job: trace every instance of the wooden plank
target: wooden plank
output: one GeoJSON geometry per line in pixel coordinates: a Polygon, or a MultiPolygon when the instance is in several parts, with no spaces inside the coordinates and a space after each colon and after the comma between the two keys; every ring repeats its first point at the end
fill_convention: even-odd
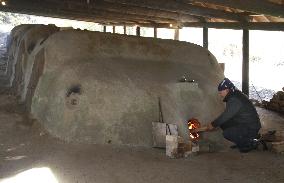
{"type": "Polygon", "coordinates": [[[101,1],[99,1],[94,4],[92,8],[98,10],[105,10],[130,14],[135,14],[149,16],[155,17],[172,19],[177,20],[183,22],[196,22],[200,21],[200,17],[174,12],[165,11],[161,10],[146,8],[141,7],[137,6],[133,6],[124,4],[113,3],[101,1]]]}
{"type": "Polygon", "coordinates": [[[243,1],[237,0],[192,0],[192,2],[197,2],[210,3],[223,6],[246,11],[261,14],[284,18],[284,5],[280,5],[266,0],[245,0],[247,1],[241,0],[243,1]]]}
{"type": "MultiPolygon", "coordinates": [[[[136,26],[145,27],[154,28],[152,27],[161,28],[167,28],[174,29],[168,25],[170,24],[168,23],[145,23],[133,22],[121,23],[117,23],[113,22],[109,23],[106,24],[105,21],[101,22],[95,21],[98,23],[103,24],[101,25],[107,25],[111,26],[115,25],[116,26],[125,26],[123,25],[130,26],[136,26]]],[[[118,20],[120,20],[119,18],[118,20]]]]}
{"type": "Polygon", "coordinates": [[[193,15],[211,18],[218,18],[222,19],[239,21],[243,21],[247,20],[245,16],[243,16],[233,13],[219,10],[213,9],[182,3],[176,2],[178,1],[159,0],[159,1],[146,0],[140,1],[142,0],[105,0],[108,2],[118,3],[147,8],[161,10],[173,12],[178,12],[180,13],[193,15]]]}
{"type": "Polygon", "coordinates": [[[84,1],[82,2],[75,0],[58,1],[54,0],[44,0],[49,2],[51,1],[56,4],[60,3],[62,8],[68,6],[70,10],[75,9],[76,11],[79,7],[79,9],[84,11],[87,9],[89,10],[87,11],[105,10],[123,13],[140,15],[149,16],[155,17],[172,19],[177,20],[183,22],[194,22],[199,21],[203,19],[202,17],[185,14],[183,14],[179,12],[172,12],[154,9],[145,8],[137,6],[133,6],[126,4],[108,2],[100,0],[98,0],[94,1],[87,5],[84,1]]]}
{"type": "MultiPolygon", "coordinates": [[[[112,23],[116,25],[131,24],[136,24],[135,21],[135,20],[126,19],[115,17],[109,17],[98,15],[91,15],[85,16],[81,14],[71,12],[61,11],[63,10],[56,12],[51,12],[53,11],[48,9],[44,9],[38,8],[37,10],[29,9],[23,9],[19,7],[15,8],[16,7],[11,8],[7,7],[1,7],[0,5],[0,11],[11,12],[16,13],[20,13],[32,15],[44,16],[56,18],[61,18],[78,20],[91,22],[95,22],[104,24],[107,23],[111,25],[112,23]]],[[[152,23],[146,23],[150,26],[152,24],[152,26],[156,25],[152,23]]]]}
{"type": "Polygon", "coordinates": [[[184,23],[180,26],[185,27],[205,27],[209,28],[226,29],[235,29],[239,30],[243,29],[254,30],[260,30],[279,31],[284,31],[284,22],[249,22],[245,23],[235,22],[208,22],[204,23],[200,22],[187,22],[189,23],[184,23]]]}
{"type": "Polygon", "coordinates": [[[49,3],[45,1],[40,2],[36,0],[24,1],[14,0],[9,1],[9,6],[0,6],[0,11],[5,11],[21,13],[25,13],[35,15],[47,16],[63,18],[75,19],[88,21],[92,20],[94,23],[98,19],[104,19],[109,20],[109,22],[120,20],[124,20],[125,23],[130,21],[140,23],[154,22],[165,23],[175,23],[176,20],[168,18],[150,16],[134,14],[126,14],[122,12],[116,12],[104,10],[95,10],[88,8],[81,8],[77,7],[77,8],[60,3],[56,4],[49,3]]]}
{"type": "Polygon", "coordinates": [[[116,11],[100,10],[93,11],[89,12],[90,13],[83,11],[79,13],[87,17],[91,15],[98,16],[107,17],[111,17],[125,19],[140,21],[145,22],[153,22],[170,23],[176,23],[176,20],[175,20],[171,18],[156,17],[152,16],[143,15],[135,14],[131,14],[123,12],[118,12],[120,11],[114,12],[116,11]]]}
{"type": "MultiPolygon", "coordinates": [[[[23,13],[37,15],[54,17],[59,18],[65,18],[72,19],[81,20],[100,23],[104,24],[109,23],[109,25],[137,25],[145,27],[153,27],[155,26],[159,28],[170,28],[169,23],[176,24],[175,19],[169,19],[165,18],[139,15],[121,14],[117,12],[104,11],[93,11],[88,6],[84,11],[80,10],[68,9],[74,7],[68,4],[70,0],[66,1],[45,0],[41,1],[35,0],[26,1],[14,0],[9,0],[9,6],[0,6],[0,10],[5,11],[23,13]],[[49,4],[45,2],[54,2],[63,2],[57,7],[53,4],[49,4]]],[[[245,23],[231,22],[202,23],[196,22],[187,22],[179,24],[180,26],[189,27],[204,27],[211,28],[234,29],[264,30],[269,30],[284,31],[284,22],[274,23],[260,23],[254,22],[243,24],[245,23]]],[[[151,11],[154,16],[153,11],[160,11],[156,9],[152,9],[151,11]]],[[[72,3],[76,2],[83,3],[83,1],[72,1],[72,3]]],[[[91,3],[94,1],[90,1],[90,7],[95,6],[91,3]]],[[[179,14],[185,14],[180,12],[173,12],[179,14]]],[[[168,11],[164,11],[163,16],[168,11]]],[[[159,4],[153,1],[154,3],[159,4]]],[[[129,1],[131,0],[124,0],[129,1]]]]}
{"type": "Polygon", "coordinates": [[[248,96],[249,96],[249,30],[245,29],[243,31],[243,55],[242,72],[242,92],[248,96]]]}

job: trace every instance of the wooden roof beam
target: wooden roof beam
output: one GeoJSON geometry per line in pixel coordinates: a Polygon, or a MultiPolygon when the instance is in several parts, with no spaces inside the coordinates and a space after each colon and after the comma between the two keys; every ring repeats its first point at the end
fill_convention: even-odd
{"type": "Polygon", "coordinates": [[[184,22],[196,22],[201,21],[202,18],[200,17],[190,15],[181,13],[158,10],[140,7],[138,6],[133,6],[124,4],[112,3],[106,2],[100,1],[102,2],[96,2],[93,6],[92,8],[97,9],[109,10],[110,11],[121,12],[129,14],[136,14],[140,15],[164,18],[173,19],[177,21],[184,22]]]}
{"type": "Polygon", "coordinates": [[[185,23],[182,25],[180,26],[187,27],[198,27],[202,28],[203,27],[209,28],[226,29],[235,29],[239,30],[243,29],[254,30],[258,30],[277,31],[284,31],[284,22],[278,22],[274,23],[270,22],[250,22],[246,23],[230,22],[209,22],[205,23],[191,22],[187,22],[189,23],[185,23]]]}
{"type": "MultiPolygon", "coordinates": [[[[80,15],[74,13],[67,16],[66,15],[64,12],[57,12],[55,15],[54,13],[50,14],[47,12],[41,11],[43,12],[35,12],[23,10],[19,11],[15,9],[11,10],[4,9],[0,8],[0,11],[4,11],[16,13],[20,13],[32,15],[45,16],[56,18],[60,18],[76,20],[81,21],[91,22],[108,24],[112,25],[113,24],[119,24],[123,25],[126,24],[137,25],[137,21],[136,23],[135,20],[128,20],[122,19],[115,17],[111,17],[111,19],[108,17],[102,17],[98,16],[94,17],[89,17],[87,18],[80,15]]],[[[154,26],[156,24],[148,23],[144,23],[147,24],[154,26]]]]}
{"type": "Polygon", "coordinates": [[[163,23],[169,23],[176,24],[176,20],[171,19],[167,18],[147,16],[143,15],[131,14],[120,12],[115,12],[103,10],[96,10],[86,11],[86,9],[82,8],[73,9],[69,9],[61,3],[56,4],[48,3],[45,1],[39,2],[41,1],[34,0],[26,2],[19,0],[11,0],[8,6],[0,6],[0,10],[13,12],[30,14],[37,15],[54,17],[65,18],[89,21],[95,21],[98,19],[110,20],[108,21],[113,22],[112,20],[124,20],[125,22],[146,23],[156,23],[154,22],[163,23]]]}
{"type": "Polygon", "coordinates": [[[101,0],[97,0],[91,1],[88,5],[85,1],[83,2],[75,0],[68,0],[57,2],[55,1],[57,0],[44,0],[48,2],[60,4],[60,6],[64,5],[64,6],[69,8],[70,9],[79,9],[77,8],[88,10],[88,11],[95,10],[101,10],[99,9],[118,12],[122,12],[130,14],[135,14],[149,16],[164,18],[173,19],[182,22],[193,22],[202,21],[205,19],[202,17],[181,13],[179,12],[173,12],[154,9],[147,8],[143,7],[129,5],[125,4],[108,2],[101,0]]]}
{"type": "Polygon", "coordinates": [[[228,20],[239,21],[247,21],[247,20],[246,16],[242,16],[234,13],[224,11],[213,9],[197,6],[192,5],[184,3],[182,3],[172,0],[171,1],[167,0],[161,0],[157,1],[149,0],[104,0],[108,2],[109,2],[125,4],[129,5],[136,6],[153,9],[168,11],[173,12],[178,12],[180,13],[193,15],[211,18],[216,18],[228,20]]]}
{"type": "Polygon", "coordinates": [[[198,2],[209,3],[218,5],[242,10],[259,14],[268,15],[277,17],[284,18],[284,5],[282,5],[270,2],[266,0],[188,0],[188,2],[198,2]]]}
{"type": "MultiPolygon", "coordinates": [[[[34,7],[27,5],[28,7],[23,8],[23,6],[12,6],[14,7],[8,6],[0,6],[0,11],[28,14],[35,15],[52,17],[57,18],[75,19],[76,20],[86,21],[99,23],[103,25],[108,25],[125,26],[123,25],[132,26],[149,27],[154,28],[152,27],[161,28],[177,28],[178,25],[173,22],[174,23],[166,23],[146,22],[147,21],[142,22],[138,20],[134,19],[131,19],[127,18],[127,19],[117,16],[112,16],[108,14],[106,15],[102,14],[98,14],[92,15],[88,14],[88,16],[83,15],[80,13],[76,12],[72,12],[63,10],[58,10],[60,9],[55,10],[49,7],[37,6],[39,7],[35,9],[34,7]]],[[[36,3],[35,6],[37,5],[36,3]]]]}
{"type": "Polygon", "coordinates": [[[112,26],[137,26],[141,27],[154,28],[164,28],[175,29],[179,27],[170,27],[170,24],[166,23],[138,23],[140,24],[134,23],[111,23],[97,22],[101,24],[101,25],[112,26]]]}
{"type": "MultiPolygon", "coordinates": [[[[202,17],[186,14],[184,14],[176,12],[172,12],[160,10],[145,8],[137,6],[125,5],[127,4],[114,3],[106,2],[102,0],[96,0],[90,1],[89,5],[85,0],[84,1],[80,0],[64,0],[60,1],[54,0],[41,0],[40,4],[45,4],[45,6],[49,7],[53,7],[57,9],[60,8],[68,9],[71,11],[76,11],[81,10],[90,12],[93,11],[106,10],[106,11],[123,13],[131,15],[142,15],[146,17],[161,18],[174,20],[180,22],[193,22],[204,21],[204,18],[202,17]]],[[[28,4],[29,3],[33,2],[33,4],[38,4],[39,0],[29,0],[28,4]]],[[[12,2],[16,2],[20,0],[11,0],[12,2]]],[[[20,3],[22,2],[17,2],[20,3]]]]}

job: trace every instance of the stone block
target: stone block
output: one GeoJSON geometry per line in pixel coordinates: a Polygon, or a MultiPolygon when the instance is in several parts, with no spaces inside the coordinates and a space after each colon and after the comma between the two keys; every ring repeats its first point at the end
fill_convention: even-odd
{"type": "Polygon", "coordinates": [[[179,136],[178,135],[177,125],[173,124],[168,124],[168,128],[167,129],[167,124],[165,123],[156,122],[152,122],[152,127],[153,143],[153,147],[166,148],[166,134],[170,134],[175,136],[179,136]]]}
{"type": "Polygon", "coordinates": [[[263,139],[266,143],[268,150],[272,151],[273,152],[280,153],[284,153],[284,132],[283,130],[279,130],[274,133],[276,134],[270,135],[265,135],[267,134],[262,135],[264,139],[263,139]]]}
{"type": "Polygon", "coordinates": [[[183,139],[179,136],[171,135],[166,135],[166,155],[171,158],[178,158],[183,157],[184,143],[183,139]]]}

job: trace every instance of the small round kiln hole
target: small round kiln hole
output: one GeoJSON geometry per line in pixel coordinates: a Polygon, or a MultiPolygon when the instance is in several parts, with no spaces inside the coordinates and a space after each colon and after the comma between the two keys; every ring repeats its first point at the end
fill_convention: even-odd
{"type": "Polygon", "coordinates": [[[72,93],[77,94],[81,94],[82,92],[81,85],[76,85],[72,86],[67,90],[66,97],[69,97],[72,93]]]}
{"type": "Polygon", "coordinates": [[[75,99],[72,99],[71,101],[71,105],[77,105],[78,103],[79,102],[75,99]]]}

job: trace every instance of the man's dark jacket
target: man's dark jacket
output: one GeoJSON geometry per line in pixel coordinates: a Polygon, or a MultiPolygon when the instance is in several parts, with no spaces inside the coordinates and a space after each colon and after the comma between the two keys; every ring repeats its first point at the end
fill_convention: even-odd
{"type": "Polygon", "coordinates": [[[224,99],[223,101],[226,102],[226,108],[224,112],[216,119],[212,122],[212,126],[217,127],[221,127],[223,130],[230,127],[236,126],[240,126],[245,127],[251,129],[259,130],[261,126],[260,122],[259,117],[255,108],[252,103],[248,98],[248,97],[238,90],[236,90],[233,92],[230,91],[224,99]]]}

